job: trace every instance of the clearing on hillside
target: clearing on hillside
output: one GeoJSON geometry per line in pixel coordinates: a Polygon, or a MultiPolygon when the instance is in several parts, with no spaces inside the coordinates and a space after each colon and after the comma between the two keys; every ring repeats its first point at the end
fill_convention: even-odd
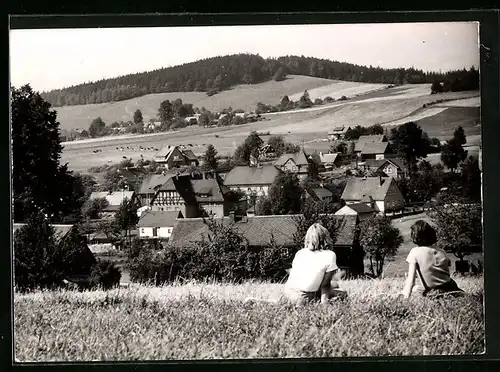
{"type": "Polygon", "coordinates": [[[221,110],[230,106],[234,109],[242,109],[246,111],[254,111],[258,102],[269,104],[278,104],[284,95],[290,95],[333,83],[332,80],[298,75],[289,75],[286,80],[278,82],[274,80],[258,84],[248,85],[239,85],[209,97],[205,92],[181,92],[150,94],[124,101],[74,106],[67,106],[55,108],[58,114],[58,119],[61,124],[61,128],[68,130],[79,128],[84,129],[88,128],[93,119],[101,117],[108,125],[116,121],[126,121],[133,120],[133,114],[137,109],[141,110],[145,122],[157,117],[159,105],[165,100],[173,100],[180,98],[185,103],[192,103],[194,107],[204,107],[208,110],[215,111],[221,110]]]}

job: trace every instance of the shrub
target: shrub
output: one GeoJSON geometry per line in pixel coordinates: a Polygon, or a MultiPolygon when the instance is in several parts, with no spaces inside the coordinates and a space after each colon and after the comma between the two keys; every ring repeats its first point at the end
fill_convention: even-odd
{"type": "Polygon", "coordinates": [[[14,234],[14,276],[16,288],[22,292],[40,288],[53,288],[62,286],[64,277],[71,275],[88,275],[95,260],[82,238],[73,230],[63,237],[57,239],[54,229],[45,218],[42,213],[36,213],[28,218],[27,223],[14,234]]]}
{"type": "Polygon", "coordinates": [[[106,290],[118,286],[120,282],[121,276],[121,271],[115,264],[115,263],[109,260],[98,260],[96,264],[93,267],[90,274],[90,283],[91,287],[100,287],[106,290]]]}

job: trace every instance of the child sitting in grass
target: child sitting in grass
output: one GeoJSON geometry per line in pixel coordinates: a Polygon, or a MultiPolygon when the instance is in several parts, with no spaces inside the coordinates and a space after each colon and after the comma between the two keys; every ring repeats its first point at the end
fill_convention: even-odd
{"type": "Polygon", "coordinates": [[[422,284],[424,296],[434,296],[449,293],[458,294],[463,292],[456,283],[450,276],[449,268],[451,264],[450,260],[443,251],[432,247],[437,242],[436,230],[426,222],[422,220],[418,220],[411,228],[411,235],[412,241],[418,246],[411,250],[406,260],[409,264],[409,268],[405,286],[401,294],[406,298],[410,297],[414,288],[416,276],[418,275],[422,284]]]}
{"type": "Polygon", "coordinates": [[[327,303],[329,299],[336,297],[345,298],[347,293],[339,289],[337,280],[334,280],[334,276],[339,270],[336,261],[336,256],[334,252],[328,249],[333,244],[328,230],[319,223],[316,223],[309,227],[305,237],[304,247],[296,253],[292,263],[292,267],[289,273],[289,277],[285,286],[285,298],[290,301],[299,304],[320,300],[323,303],[327,303]]]}

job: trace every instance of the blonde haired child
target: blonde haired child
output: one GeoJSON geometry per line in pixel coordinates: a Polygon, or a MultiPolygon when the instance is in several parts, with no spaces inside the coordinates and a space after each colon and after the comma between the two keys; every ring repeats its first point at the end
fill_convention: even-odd
{"type": "Polygon", "coordinates": [[[339,289],[337,281],[333,281],[335,275],[339,270],[336,261],[336,254],[329,249],[332,245],[332,240],[327,229],[319,223],[314,223],[307,231],[304,242],[304,247],[297,252],[293,260],[288,279],[285,286],[285,298],[290,301],[298,304],[302,304],[313,301],[318,300],[325,304],[330,298],[339,297],[343,298],[347,296],[346,292],[339,289]]]}

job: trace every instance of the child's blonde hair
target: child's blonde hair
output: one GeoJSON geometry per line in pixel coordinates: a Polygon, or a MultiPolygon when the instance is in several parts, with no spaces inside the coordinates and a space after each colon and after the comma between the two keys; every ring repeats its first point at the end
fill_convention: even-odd
{"type": "Polygon", "coordinates": [[[327,229],[319,223],[315,223],[310,226],[305,235],[304,247],[310,249],[311,251],[324,250],[328,249],[332,244],[332,240],[329,233],[327,229]]]}

